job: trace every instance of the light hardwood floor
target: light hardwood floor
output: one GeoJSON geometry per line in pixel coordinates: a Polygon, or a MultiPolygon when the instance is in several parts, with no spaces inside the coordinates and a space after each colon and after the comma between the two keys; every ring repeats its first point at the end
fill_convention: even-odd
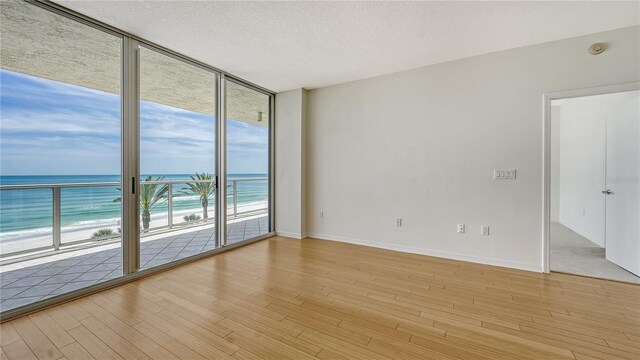
{"type": "Polygon", "coordinates": [[[640,359],[640,286],[560,274],[539,274],[313,239],[297,240],[276,237],[177,268],[163,273],[2,324],[0,343],[4,359],[285,359],[640,359]]]}

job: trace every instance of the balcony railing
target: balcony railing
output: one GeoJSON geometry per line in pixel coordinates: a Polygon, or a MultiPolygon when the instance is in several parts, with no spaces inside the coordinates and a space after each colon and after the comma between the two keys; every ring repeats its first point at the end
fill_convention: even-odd
{"type": "MultiPolygon", "coordinates": [[[[58,250],[61,246],[72,245],[93,241],[120,238],[119,234],[97,238],[87,238],[71,241],[63,241],[62,236],[63,232],[62,219],[62,203],[63,199],[61,195],[63,189],[94,188],[102,188],[107,187],[118,188],[122,185],[118,182],[101,182],[97,183],[73,183],[51,184],[7,185],[0,185],[0,191],[9,191],[51,189],[52,211],[51,246],[39,246],[7,252],[3,250],[0,257],[4,257],[49,249],[58,250]]],[[[183,197],[186,193],[173,194],[176,187],[180,190],[184,189],[183,185],[199,183],[211,183],[215,180],[164,180],[156,181],[141,181],[140,185],[167,185],[168,189],[166,196],[158,205],[166,204],[167,220],[164,225],[150,227],[143,232],[142,237],[161,230],[172,229],[177,226],[183,227],[213,223],[216,217],[214,210],[214,215],[207,219],[199,219],[194,221],[176,222],[174,218],[176,198],[183,197]]],[[[243,190],[239,184],[251,182],[267,182],[268,178],[259,178],[233,178],[227,179],[227,219],[232,219],[242,217],[262,214],[268,212],[268,201],[257,202],[249,206],[238,202],[239,195],[246,195],[247,190],[243,190]]],[[[209,207],[215,209],[215,194],[209,207]]],[[[26,237],[23,241],[29,241],[26,237]]],[[[121,225],[119,220],[117,226],[121,225]]],[[[100,228],[96,226],[93,230],[100,228]]]]}

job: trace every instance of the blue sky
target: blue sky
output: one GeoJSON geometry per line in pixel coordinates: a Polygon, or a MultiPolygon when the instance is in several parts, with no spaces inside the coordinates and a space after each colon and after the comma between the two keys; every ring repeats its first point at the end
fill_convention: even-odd
{"type": "MultiPolygon", "coordinates": [[[[5,175],[57,175],[118,174],[120,170],[120,96],[95,90],[30,76],[0,69],[0,174],[5,175]]],[[[185,174],[197,172],[214,172],[215,130],[215,120],[213,116],[144,101],[141,104],[141,174],[185,174]]],[[[268,128],[231,120],[227,123],[228,173],[266,173],[268,169],[268,128]]]]}

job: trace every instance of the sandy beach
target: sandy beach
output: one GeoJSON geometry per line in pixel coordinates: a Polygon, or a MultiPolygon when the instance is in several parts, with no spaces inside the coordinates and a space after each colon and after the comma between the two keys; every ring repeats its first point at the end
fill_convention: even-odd
{"type": "MultiPolygon", "coordinates": [[[[24,236],[4,239],[0,238],[0,253],[5,254],[31,249],[46,247],[52,245],[52,238],[51,229],[42,229],[41,233],[25,234],[24,236]]],[[[61,240],[62,244],[86,240],[90,239],[97,230],[104,229],[110,229],[116,234],[120,225],[119,219],[106,219],[98,224],[75,224],[61,229],[61,240]]],[[[168,215],[166,211],[162,213],[152,213],[150,225],[150,230],[165,228],[168,226],[168,215]]],[[[251,203],[238,204],[238,214],[258,212],[267,208],[267,202],[255,202],[251,203]]],[[[185,222],[183,217],[187,215],[194,214],[202,217],[202,208],[196,208],[183,210],[173,212],[173,224],[177,225],[185,222]]],[[[215,220],[215,211],[213,207],[208,207],[209,221],[215,220]]],[[[233,208],[228,208],[228,214],[233,215],[233,208]]]]}

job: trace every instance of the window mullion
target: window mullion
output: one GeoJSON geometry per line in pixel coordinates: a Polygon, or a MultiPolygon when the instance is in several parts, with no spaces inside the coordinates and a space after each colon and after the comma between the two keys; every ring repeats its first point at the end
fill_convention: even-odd
{"type": "Polygon", "coordinates": [[[122,89],[122,214],[123,223],[122,230],[123,270],[125,275],[136,272],[139,268],[139,247],[140,233],[139,212],[140,212],[138,191],[139,185],[139,165],[140,153],[139,130],[139,58],[138,41],[124,36],[123,44],[122,89]]]}

